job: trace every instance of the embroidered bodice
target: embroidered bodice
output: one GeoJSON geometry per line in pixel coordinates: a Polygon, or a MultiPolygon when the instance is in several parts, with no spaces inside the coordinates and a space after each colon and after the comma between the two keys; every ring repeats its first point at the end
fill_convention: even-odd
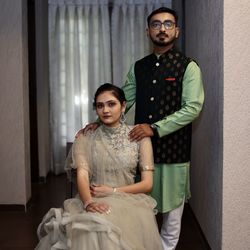
{"type": "Polygon", "coordinates": [[[74,142],[73,149],[73,157],[76,167],[82,167],[89,171],[90,180],[91,184],[103,184],[111,186],[119,186],[133,184],[135,178],[137,165],[142,170],[146,170],[153,169],[153,161],[151,143],[149,138],[145,138],[139,142],[131,142],[129,139],[128,134],[132,127],[124,124],[121,124],[120,126],[113,128],[102,125],[95,131],[90,133],[85,136],[81,136],[74,142]]]}

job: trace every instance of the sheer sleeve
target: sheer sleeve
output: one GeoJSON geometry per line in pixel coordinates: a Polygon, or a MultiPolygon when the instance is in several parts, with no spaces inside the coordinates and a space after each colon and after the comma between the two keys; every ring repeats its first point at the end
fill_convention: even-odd
{"type": "Polygon", "coordinates": [[[90,146],[88,142],[89,142],[89,136],[86,136],[81,134],[81,135],[76,138],[73,144],[72,149],[72,168],[82,168],[90,173],[91,172],[90,165],[90,159],[89,148],[90,146]]]}
{"type": "Polygon", "coordinates": [[[140,171],[153,171],[154,169],[153,151],[152,148],[151,140],[149,137],[145,137],[147,138],[143,138],[140,142],[139,151],[139,167],[140,171]]]}

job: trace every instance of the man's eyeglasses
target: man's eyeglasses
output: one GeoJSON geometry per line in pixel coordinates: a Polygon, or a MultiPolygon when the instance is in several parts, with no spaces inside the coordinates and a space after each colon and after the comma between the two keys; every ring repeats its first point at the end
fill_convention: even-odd
{"type": "Polygon", "coordinates": [[[175,26],[175,22],[174,22],[170,20],[166,20],[163,22],[161,22],[157,20],[154,21],[150,23],[150,27],[155,30],[160,30],[162,25],[164,25],[164,27],[166,30],[170,30],[174,28],[175,26]]]}

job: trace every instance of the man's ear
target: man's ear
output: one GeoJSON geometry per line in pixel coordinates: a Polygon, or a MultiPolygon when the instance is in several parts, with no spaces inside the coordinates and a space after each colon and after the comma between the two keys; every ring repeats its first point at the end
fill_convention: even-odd
{"type": "Polygon", "coordinates": [[[176,27],[176,33],[175,38],[178,38],[180,34],[180,28],[178,27],[176,27]]]}
{"type": "Polygon", "coordinates": [[[146,34],[148,38],[149,36],[149,28],[146,28],[146,34]]]}

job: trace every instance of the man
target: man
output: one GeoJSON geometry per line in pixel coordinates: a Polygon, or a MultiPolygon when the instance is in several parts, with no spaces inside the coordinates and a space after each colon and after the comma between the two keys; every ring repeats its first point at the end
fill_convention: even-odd
{"type": "Polygon", "coordinates": [[[203,106],[204,96],[201,73],[200,69],[196,63],[178,51],[174,46],[175,42],[179,35],[178,18],[177,14],[174,10],[163,7],[152,12],[147,19],[148,26],[147,33],[153,44],[153,54],[145,57],[132,65],[129,72],[123,89],[126,96],[128,110],[134,103],[136,104],[135,115],[135,126],[130,135],[131,140],[139,140],[147,136],[151,136],[153,145],[155,166],[154,181],[154,185],[152,195],[156,200],[158,204],[158,211],[162,213],[163,217],[163,221],[161,229],[161,235],[164,249],[170,250],[175,249],[179,238],[181,226],[181,221],[185,199],[190,198],[189,178],[191,140],[191,122],[198,116],[203,106]]]}

